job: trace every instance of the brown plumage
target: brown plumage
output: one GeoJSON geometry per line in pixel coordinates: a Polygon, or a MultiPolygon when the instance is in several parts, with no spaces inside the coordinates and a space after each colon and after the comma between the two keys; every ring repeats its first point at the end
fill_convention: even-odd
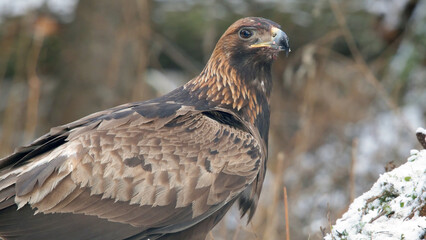
{"type": "Polygon", "coordinates": [[[271,90],[271,64],[279,51],[289,51],[288,38],[275,22],[261,18],[244,18],[231,25],[218,42],[210,59],[201,74],[183,86],[157,99],[123,105],[93,114],[69,124],[55,128],[29,145],[18,149],[12,155],[0,160],[0,236],[5,239],[205,239],[206,235],[223,216],[234,202],[238,202],[242,215],[249,211],[249,220],[254,213],[265,174],[269,123],[269,97],[271,90]]]}

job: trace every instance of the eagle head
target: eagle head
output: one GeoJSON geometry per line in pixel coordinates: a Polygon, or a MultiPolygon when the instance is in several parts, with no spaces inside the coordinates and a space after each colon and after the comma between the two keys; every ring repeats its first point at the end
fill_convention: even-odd
{"type": "Polygon", "coordinates": [[[219,40],[214,51],[213,56],[216,54],[224,54],[229,58],[230,64],[235,67],[247,66],[248,67],[253,64],[264,64],[272,61],[280,51],[284,51],[287,53],[290,51],[289,40],[285,32],[282,31],[280,25],[268,19],[257,17],[247,17],[237,21],[229,27],[219,40]]]}

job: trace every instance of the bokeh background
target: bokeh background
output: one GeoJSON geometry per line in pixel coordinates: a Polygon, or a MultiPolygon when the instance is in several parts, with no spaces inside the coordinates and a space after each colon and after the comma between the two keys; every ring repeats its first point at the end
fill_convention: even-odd
{"type": "Polygon", "coordinates": [[[184,0],[83,0],[0,0],[0,157],[10,154],[15,147],[25,144],[48,131],[50,127],[67,123],[91,113],[131,101],[140,101],[159,96],[184,83],[198,74],[208,59],[219,37],[232,22],[244,16],[261,16],[278,22],[290,38],[292,51],[289,57],[280,56],[273,68],[274,87],[273,91],[268,170],[260,203],[253,222],[247,225],[244,220],[240,220],[236,207],[214,230],[209,239],[285,239],[285,223],[283,188],[287,187],[290,235],[292,239],[319,239],[348,207],[353,198],[368,190],[390,162],[397,166],[406,160],[410,149],[420,147],[415,138],[415,129],[426,124],[426,0],[372,0],[350,1],[326,0],[216,0],[206,1],[184,0]]]}

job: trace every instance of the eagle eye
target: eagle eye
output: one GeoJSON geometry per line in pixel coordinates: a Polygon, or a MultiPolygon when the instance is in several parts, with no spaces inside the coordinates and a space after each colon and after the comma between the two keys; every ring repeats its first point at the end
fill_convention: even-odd
{"type": "Polygon", "coordinates": [[[244,28],[240,30],[239,33],[240,38],[244,39],[248,39],[253,36],[253,31],[249,29],[245,28],[244,28]]]}

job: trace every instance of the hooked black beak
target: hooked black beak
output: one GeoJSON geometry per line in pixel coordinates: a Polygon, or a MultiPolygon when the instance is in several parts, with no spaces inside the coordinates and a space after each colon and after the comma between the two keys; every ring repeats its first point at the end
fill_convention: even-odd
{"type": "Polygon", "coordinates": [[[289,39],[285,32],[280,29],[274,27],[271,29],[273,40],[272,45],[279,49],[281,51],[285,51],[286,55],[287,57],[288,55],[288,53],[292,51],[291,50],[289,44],[289,39]]]}
{"type": "Polygon", "coordinates": [[[275,27],[271,27],[271,39],[270,41],[253,44],[249,47],[255,48],[256,47],[267,47],[275,49],[281,51],[285,51],[288,57],[288,53],[292,51],[291,50],[289,45],[289,41],[288,37],[285,32],[284,32],[280,29],[275,27]]]}

